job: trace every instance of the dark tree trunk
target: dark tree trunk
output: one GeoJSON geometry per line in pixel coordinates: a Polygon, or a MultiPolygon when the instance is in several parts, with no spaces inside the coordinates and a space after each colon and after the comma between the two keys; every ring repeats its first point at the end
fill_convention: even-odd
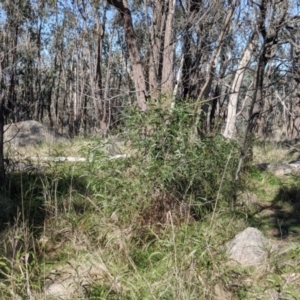
{"type": "Polygon", "coordinates": [[[136,35],[134,31],[133,22],[130,9],[128,7],[128,0],[116,1],[118,0],[107,0],[108,3],[112,5],[119,10],[124,30],[127,47],[129,53],[129,57],[132,69],[134,85],[135,85],[135,91],[138,105],[143,112],[148,108],[146,100],[146,84],[142,65],[137,42],[136,35]]]}
{"type": "MultiPolygon", "coordinates": [[[[199,2],[192,2],[190,5],[189,11],[189,15],[185,28],[185,32],[183,44],[183,50],[184,58],[182,74],[182,88],[183,86],[182,96],[183,98],[187,98],[192,95],[191,94],[191,78],[192,74],[191,70],[193,66],[193,62],[191,50],[191,42],[192,42],[190,34],[193,29],[193,25],[195,22],[195,16],[199,13],[200,9],[201,1],[197,1],[199,2]]],[[[199,55],[199,59],[201,62],[201,56],[202,52],[200,50],[197,55],[199,55]]]]}
{"type": "Polygon", "coordinates": [[[4,188],[5,180],[5,175],[4,158],[4,153],[3,149],[4,141],[4,121],[3,102],[3,98],[0,103],[0,189],[4,188]]]}

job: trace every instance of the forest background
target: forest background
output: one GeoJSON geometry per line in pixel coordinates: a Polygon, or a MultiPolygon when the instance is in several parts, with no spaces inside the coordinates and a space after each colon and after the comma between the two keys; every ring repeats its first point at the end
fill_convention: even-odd
{"type": "Polygon", "coordinates": [[[243,135],[243,126],[251,120],[251,131],[262,138],[293,139],[297,137],[300,123],[299,92],[299,1],[174,1],[36,1],[1,1],[1,37],[1,109],[5,124],[31,119],[44,123],[73,138],[80,133],[99,132],[105,135],[110,130],[123,130],[122,123],[129,106],[136,105],[144,112],[157,102],[162,109],[169,109],[178,102],[190,101],[195,107],[195,115],[199,114],[203,119],[202,130],[208,133],[215,131],[222,132],[225,137],[233,138],[238,134],[243,135]]]}
{"type": "MultiPolygon", "coordinates": [[[[263,145],[264,158],[273,153],[271,160],[292,159],[285,151],[280,157],[274,143],[298,141],[300,126],[300,2],[296,0],[230,0],[226,1],[186,0],[0,0],[0,199],[4,204],[1,236],[3,241],[0,264],[1,279],[0,293],[3,297],[45,299],[45,283],[52,266],[92,253],[103,262],[106,272],[103,281],[91,283],[85,295],[96,295],[95,299],[164,299],[227,299],[218,292],[228,293],[228,299],[249,299],[249,293],[258,296],[270,291],[276,296],[299,295],[299,287],[286,284],[286,276],[299,272],[299,248],[297,239],[286,260],[278,254],[260,274],[229,267],[221,247],[241,229],[249,225],[263,229],[271,236],[282,240],[299,229],[299,177],[281,179],[257,169],[251,163],[253,145],[263,145]],[[51,146],[47,157],[60,156],[71,150],[86,157],[85,163],[60,165],[50,162],[44,172],[7,172],[7,162],[17,156],[15,150],[4,151],[4,125],[27,120],[35,120],[70,138],[66,144],[51,146]],[[110,160],[104,150],[106,141],[115,137],[125,160],[110,160]],[[259,214],[269,209],[267,217],[259,214]],[[289,269],[293,264],[298,272],[289,269]]],[[[74,299],[85,294],[80,292],[74,299]]]]}

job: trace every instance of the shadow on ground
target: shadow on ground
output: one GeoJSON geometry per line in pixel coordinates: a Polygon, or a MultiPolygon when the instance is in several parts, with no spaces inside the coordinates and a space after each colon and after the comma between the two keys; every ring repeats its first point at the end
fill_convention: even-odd
{"type": "MultiPolygon", "coordinates": [[[[45,231],[45,223],[49,219],[60,220],[57,216],[64,212],[69,212],[70,214],[83,214],[86,208],[86,201],[83,201],[87,192],[85,179],[78,172],[74,174],[67,169],[66,170],[60,169],[37,174],[25,172],[8,173],[7,176],[4,189],[0,190],[0,279],[7,278],[12,275],[11,266],[17,266],[13,269],[23,270],[27,267],[26,263],[29,262],[30,270],[36,269],[37,271],[39,267],[38,261],[45,258],[45,253],[43,235],[45,231]]],[[[53,245],[61,245],[64,237],[60,232],[51,227],[50,230],[54,229],[53,233],[48,244],[53,245]]],[[[21,276],[18,272],[16,276],[21,276]]]]}
{"type": "Polygon", "coordinates": [[[258,216],[255,221],[259,223],[258,225],[265,228],[269,231],[271,236],[282,239],[293,239],[300,240],[300,187],[292,186],[293,187],[283,185],[279,189],[275,196],[270,205],[259,205],[258,211],[254,214],[258,216]]]}
{"type": "Polygon", "coordinates": [[[11,173],[7,174],[6,185],[5,189],[0,192],[0,232],[4,230],[8,226],[13,226],[17,222],[22,222],[28,224],[30,228],[37,232],[38,230],[43,228],[43,224],[46,216],[62,210],[71,209],[76,213],[84,212],[84,208],[81,203],[75,201],[68,203],[68,207],[66,208],[66,199],[70,199],[71,194],[75,194],[80,196],[86,194],[86,183],[83,176],[66,173],[51,173],[37,174],[25,172],[19,172],[17,173],[11,173]]]}

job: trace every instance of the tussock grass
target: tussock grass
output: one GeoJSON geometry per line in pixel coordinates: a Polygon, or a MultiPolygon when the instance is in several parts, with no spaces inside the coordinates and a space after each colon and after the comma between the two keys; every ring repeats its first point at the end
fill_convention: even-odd
{"type": "Polygon", "coordinates": [[[267,143],[259,145],[254,145],[253,150],[254,163],[273,163],[282,162],[287,163],[292,160],[297,158],[296,157],[295,155],[289,154],[289,148],[273,143],[269,142],[271,143],[267,143]]]}
{"type": "MultiPolygon", "coordinates": [[[[159,112],[141,117],[134,114],[129,123],[129,143],[125,139],[117,143],[122,152],[131,151],[135,155],[125,159],[108,160],[107,140],[80,139],[56,146],[50,150],[40,146],[41,152],[63,156],[82,156],[90,158],[84,163],[50,163],[44,174],[8,173],[6,199],[13,199],[14,207],[2,225],[0,255],[0,295],[2,299],[58,299],[59,295],[67,299],[288,299],[298,299],[300,288],[298,282],[300,255],[297,231],[299,226],[298,214],[299,181],[297,177],[279,178],[250,167],[240,183],[233,181],[238,155],[238,147],[219,136],[203,136],[200,141],[190,142],[187,138],[189,131],[189,107],[179,107],[170,117],[159,112]],[[262,229],[274,243],[265,263],[258,267],[242,267],[229,260],[225,252],[225,243],[249,225],[262,229]]],[[[260,162],[271,159],[256,145],[254,155],[261,153],[256,160],[260,162]]],[[[280,157],[274,149],[273,159],[280,157]]]]}

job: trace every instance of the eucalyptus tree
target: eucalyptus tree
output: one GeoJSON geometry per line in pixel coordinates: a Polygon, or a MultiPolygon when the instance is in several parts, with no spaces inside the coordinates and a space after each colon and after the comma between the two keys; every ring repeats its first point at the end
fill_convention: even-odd
{"type": "Polygon", "coordinates": [[[243,104],[239,113],[237,112],[239,105],[239,97],[241,101],[241,89],[244,77],[253,56],[253,52],[256,51],[258,40],[258,33],[256,27],[256,18],[252,19],[255,15],[250,5],[246,3],[245,6],[239,8],[238,19],[236,23],[235,28],[236,32],[240,31],[240,27],[243,26],[242,31],[236,38],[240,40],[243,35],[248,34],[248,37],[245,37],[246,41],[244,48],[236,58],[237,64],[233,67],[235,68],[234,72],[235,72],[231,83],[228,97],[227,114],[226,123],[225,128],[223,132],[224,137],[231,139],[235,138],[237,133],[236,126],[238,114],[241,114],[246,102],[247,98],[247,94],[245,95],[245,99],[242,100],[243,104]],[[252,20],[249,19],[248,15],[251,15],[252,20]]]}
{"type": "Polygon", "coordinates": [[[119,1],[114,1],[110,0],[107,2],[117,8],[121,16],[130,63],[132,70],[132,76],[137,94],[137,99],[139,107],[143,110],[147,109],[147,100],[150,98],[161,101],[160,94],[169,95],[164,100],[163,104],[166,108],[170,107],[174,85],[175,63],[176,33],[176,26],[175,22],[178,5],[175,0],[166,0],[160,1],[156,0],[146,1],[143,3],[134,3],[144,17],[140,22],[132,20],[133,7],[129,7],[127,0],[119,1]],[[137,32],[140,27],[143,31],[144,40],[142,43],[137,37],[143,38],[137,32]],[[139,25],[138,29],[134,23],[139,25]],[[142,51],[145,54],[141,55],[142,51]]]}
{"type": "MultiPolygon", "coordinates": [[[[295,1],[280,0],[276,2],[269,0],[252,1],[156,0],[111,0],[53,1],[47,0],[39,1],[21,0],[15,1],[1,0],[3,15],[0,47],[3,54],[1,64],[3,72],[5,123],[26,119],[33,119],[48,123],[62,132],[67,128],[70,136],[95,128],[105,134],[114,124],[122,107],[132,104],[134,94],[138,106],[143,111],[149,108],[149,102],[159,100],[161,107],[169,108],[175,95],[182,100],[194,101],[195,115],[203,117],[205,130],[209,132],[213,127],[217,130],[223,127],[223,135],[229,138],[236,137],[236,126],[245,110],[251,114],[251,129],[262,137],[268,130],[269,124],[273,122],[275,113],[271,111],[279,99],[276,95],[276,79],[282,72],[281,62],[288,61],[295,74],[298,54],[297,21],[288,6],[292,7],[295,1]],[[246,85],[245,75],[254,82],[250,90],[246,85]],[[228,120],[223,125],[225,114],[228,120]]],[[[290,121],[291,135],[297,135],[296,91],[291,103],[285,100],[290,121]]],[[[293,78],[294,92],[298,84],[293,78]]]]}
{"type": "Polygon", "coordinates": [[[278,95],[277,96],[281,101],[284,107],[289,109],[287,110],[289,122],[287,129],[287,137],[293,139],[299,137],[300,127],[300,94],[299,90],[300,84],[300,28],[299,24],[300,20],[300,15],[295,15],[290,18],[289,22],[285,25],[284,32],[284,36],[290,45],[289,54],[290,68],[288,69],[287,76],[285,76],[286,80],[284,83],[289,89],[290,95],[291,95],[289,103],[286,107],[285,103],[286,95],[282,95],[283,99],[280,99],[278,95]]]}
{"type": "Polygon", "coordinates": [[[259,3],[252,1],[253,7],[257,16],[256,25],[256,29],[259,34],[260,42],[257,50],[258,54],[255,75],[254,91],[252,97],[249,110],[249,119],[244,134],[241,149],[241,155],[238,168],[236,174],[236,178],[238,179],[245,157],[247,154],[247,149],[250,147],[247,142],[249,133],[257,131],[258,135],[262,136],[265,130],[265,115],[269,110],[263,111],[264,106],[264,91],[265,93],[264,81],[265,73],[268,62],[274,57],[278,48],[278,39],[280,31],[283,30],[284,24],[285,24],[288,10],[288,0],[284,0],[276,2],[265,0],[260,0],[259,3]]]}
{"type": "MultiPolygon", "coordinates": [[[[4,156],[4,90],[2,84],[2,79],[1,79],[0,83],[0,192],[5,186],[5,175],[4,156]]],[[[1,77],[2,78],[2,72],[1,63],[0,65],[0,79],[1,77]]]]}
{"type": "Polygon", "coordinates": [[[283,28],[286,21],[289,3],[288,0],[284,0],[276,2],[272,2],[265,0],[261,0],[259,4],[253,3],[258,15],[257,27],[261,37],[262,41],[260,48],[256,73],[256,79],[254,89],[254,99],[250,111],[252,120],[250,121],[254,126],[257,125],[258,135],[263,136],[265,129],[265,116],[268,110],[264,110],[264,102],[263,100],[265,71],[268,63],[274,56],[278,48],[278,44],[286,42],[284,41],[278,41],[279,33],[283,28]]]}
{"type": "Polygon", "coordinates": [[[30,2],[27,0],[21,0],[12,2],[4,0],[6,1],[1,1],[1,8],[6,12],[3,14],[1,36],[2,43],[1,44],[1,52],[3,53],[2,64],[2,74],[4,83],[8,90],[7,96],[4,104],[6,109],[5,114],[9,116],[13,122],[14,121],[18,120],[18,104],[21,104],[18,95],[18,82],[20,74],[23,70],[20,66],[24,61],[21,54],[22,50],[20,49],[21,37],[24,39],[28,38],[27,24],[31,22],[32,18],[32,11],[30,2]]]}
{"type": "Polygon", "coordinates": [[[122,1],[114,0],[108,0],[107,2],[115,7],[119,11],[121,18],[122,23],[124,30],[127,47],[129,54],[135,88],[136,98],[137,96],[137,102],[141,110],[144,111],[147,109],[146,96],[146,83],[143,68],[135,34],[133,24],[131,13],[127,0],[120,0],[122,1]]]}
{"type": "Polygon", "coordinates": [[[31,5],[30,1],[26,0],[12,1],[2,0],[0,3],[1,24],[0,25],[0,49],[1,53],[0,60],[0,187],[4,187],[5,172],[4,165],[4,155],[3,151],[4,135],[4,125],[9,117],[13,121],[18,120],[22,112],[18,106],[23,105],[23,104],[18,94],[21,95],[22,91],[18,88],[20,75],[23,71],[20,51],[19,47],[20,41],[20,35],[25,40],[28,28],[27,23],[33,20],[31,5]]]}
{"type": "Polygon", "coordinates": [[[182,49],[181,53],[182,59],[182,72],[181,95],[183,99],[193,99],[195,102],[195,115],[201,116],[204,121],[203,129],[209,132],[214,124],[218,123],[218,119],[220,112],[221,100],[224,87],[224,79],[227,75],[228,69],[232,59],[231,54],[233,46],[235,15],[236,10],[239,6],[239,1],[182,1],[180,7],[185,20],[181,29],[182,44],[182,49]]]}

